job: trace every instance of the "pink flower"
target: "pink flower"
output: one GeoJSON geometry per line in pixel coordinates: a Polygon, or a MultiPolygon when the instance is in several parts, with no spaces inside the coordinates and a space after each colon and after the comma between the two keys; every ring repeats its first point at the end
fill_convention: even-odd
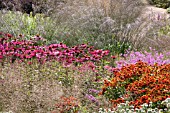
{"type": "Polygon", "coordinates": [[[3,57],[4,56],[0,55],[0,59],[3,59],[3,57]]]}

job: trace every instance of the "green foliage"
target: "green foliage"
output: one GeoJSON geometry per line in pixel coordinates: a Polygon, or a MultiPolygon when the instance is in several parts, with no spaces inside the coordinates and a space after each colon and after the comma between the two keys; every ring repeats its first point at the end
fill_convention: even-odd
{"type": "Polygon", "coordinates": [[[62,68],[64,67],[58,67],[60,71],[59,73],[55,73],[60,76],[57,76],[58,81],[62,83],[63,86],[67,88],[72,86],[74,83],[74,77],[69,73],[73,73],[72,70],[71,71],[68,67],[62,68]]]}
{"type": "Polygon", "coordinates": [[[169,7],[170,5],[170,1],[168,0],[149,0],[150,3],[157,6],[158,7],[165,8],[165,9],[169,7]]]}
{"type": "Polygon", "coordinates": [[[55,36],[59,29],[59,26],[56,26],[55,20],[54,22],[50,17],[46,17],[42,14],[37,14],[34,16],[33,17],[32,12],[30,15],[26,14],[23,14],[19,12],[15,12],[9,11],[5,13],[4,14],[1,10],[0,15],[0,31],[11,33],[16,36],[19,36],[17,35],[22,34],[28,36],[28,37],[38,35],[36,34],[40,34],[44,37],[43,38],[49,39],[47,40],[52,40],[52,37],[55,38],[55,36]]]}
{"type": "Polygon", "coordinates": [[[165,35],[170,36],[170,25],[167,25],[163,27],[159,30],[159,35],[165,35]]]}
{"type": "MultiPolygon", "coordinates": [[[[91,31],[83,30],[77,30],[71,31],[68,29],[64,29],[66,30],[56,35],[57,37],[56,39],[60,42],[64,43],[69,46],[72,46],[84,43],[96,47],[94,48],[108,50],[112,53],[115,54],[124,54],[127,49],[131,49],[131,42],[128,40],[123,40],[119,38],[119,37],[112,33],[103,33],[98,30],[92,33],[91,31]]],[[[49,43],[55,43],[56,41],[54,40],[49,43]]]]}
{"type": "Polygon", "coordinates": [[[167,12],[170,13],[170,5],[167,9],[167,12]]]}
{"type": "Polygon", "coordinates": [[[113,89],[114,88],[109,87],[107,88],[105,93],[104,94],[105,97],[109,99],[116,99],[120,98],[121,95],[125,94],[125,88],[121,86],[119,87],[117,87],[113,89]]]}

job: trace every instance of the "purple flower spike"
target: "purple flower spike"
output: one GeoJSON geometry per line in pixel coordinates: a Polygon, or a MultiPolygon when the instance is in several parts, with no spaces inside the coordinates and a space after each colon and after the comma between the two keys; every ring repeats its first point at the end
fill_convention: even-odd
{"type": "Polygon", "coordinates": [[[98,90],[94,89],[89,89],[89,92],[98,94],[100,92],[98,90]]]}
{"type": "Polygon", "coordinates": [[[98,101],[93,95],[87,94],[84,96],[91,101],[94,102],[98,103],[98,101]]]}

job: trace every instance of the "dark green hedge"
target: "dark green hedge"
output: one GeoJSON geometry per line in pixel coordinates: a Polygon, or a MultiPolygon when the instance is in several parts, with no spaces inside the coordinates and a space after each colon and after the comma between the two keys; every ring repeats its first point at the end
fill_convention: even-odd
{"type": "Polygon", "coordinates": [[[149,0],[149,3],[156,6],[161,8],[165,8],[165,9],[169,7],[170,7],[170,0],[149,0]]]}

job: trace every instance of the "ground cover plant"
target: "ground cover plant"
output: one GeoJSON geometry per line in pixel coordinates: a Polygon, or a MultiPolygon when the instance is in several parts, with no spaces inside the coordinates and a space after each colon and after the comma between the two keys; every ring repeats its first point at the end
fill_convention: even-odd
{"type": "Polygon", "coordinates": [[[0,11],[0,88],[0,112],[25,113],[124,113],[170,113],[170,61],[169,38],[169,21],[161,15],[151,15],[147,18],[140,15],[144,6],[140,0],[132,1],[134,0],[81,0],[53,1],[43,0],[37,1],[31,0],[27,1],[23,1],[17,5],[14,3],[18,0],[10,1],[7,0],[0,4],[0,6],[6,5],[6,8],[0,11]],[[23,8],[25,3],[32,3],[33,13],[23,8]],[[7,6],[12,3],[12,9],[7,6]],[[44,7],[48,8],[45,10],[40,10],[44,7]]]}

